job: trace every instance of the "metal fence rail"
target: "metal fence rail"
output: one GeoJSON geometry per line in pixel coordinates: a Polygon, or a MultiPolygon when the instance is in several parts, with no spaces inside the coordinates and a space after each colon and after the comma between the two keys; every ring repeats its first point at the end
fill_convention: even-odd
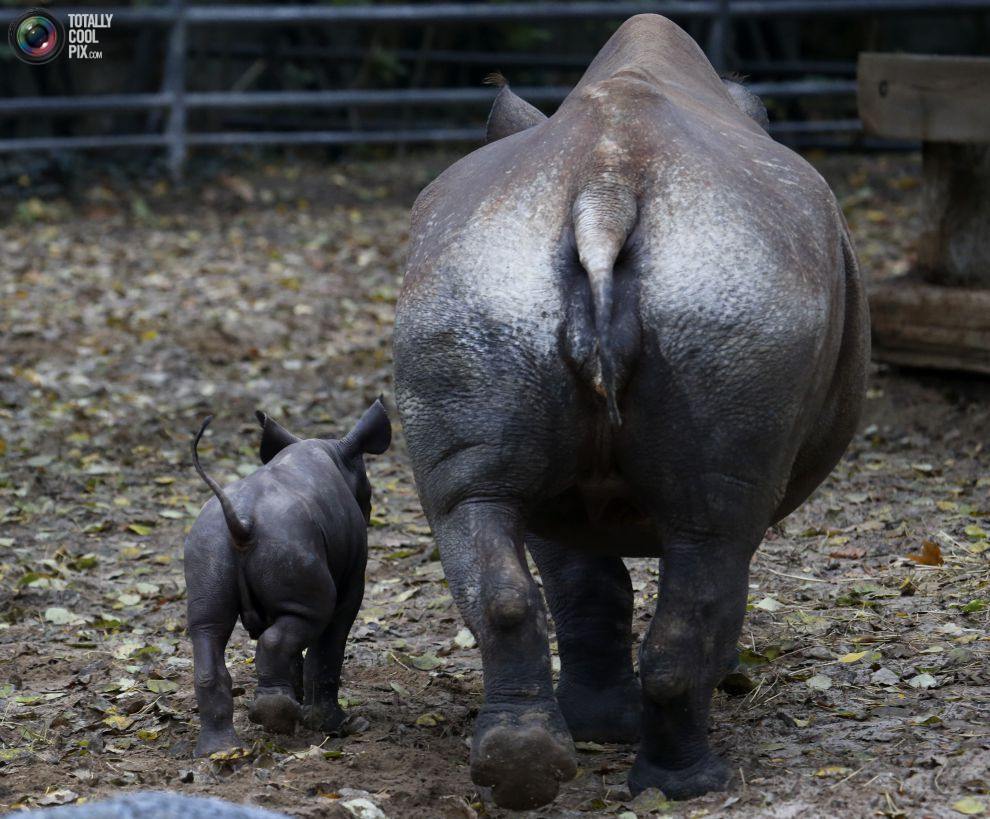
{"type": "MultiPolygon", "coordinates": [[[[188,112],[202,109],[349,108],[379,108],[392,106],[486,104],[495,92],[486,88],[456,88],[256,92],[186,91],[187,36],[190,27],[211,25],[352,24],[369,25],[391,23],[442,24],[606,18],[620,19],[642,11],[709,21],[707,52],[716,68],[725,68],[729,25],[734,18],[988,10],[990,0],[653,0],[601,2],[572,0],[562,2],[442,3],[344,6],[330,5],[187,5],[186,0],[170,0],[167,5],[107,8],[88,7],[60,9],[59,15],[112,13],[114,26],[158,26],[166,29],[167,43],[162,88],[158,93],[111,94],[0,99],[0,118],[29,114],[73,114],[158,110],[166,112],[163,131],[149,134],[0,139],[0,154],[22,151],[166,146],[171,173],[180,176],[190,146],[330,144],[471,141],[481,138],[479,128],[412,128],[354,131],[253,131],[189,132],[187,125],[188,112]]],[[[846,78],[755,83],[748,86],[754,93],[769,97],[849,96],[855,93],[855,82],[846,78]]],[[[857,119],[828,122],[775,122],[772,131],[780,136],[856,133],[860,127],[857,119]]],[[[570,89],[555,85],[517,89],[524,97],[538,103],[558,103],[570,89]]],[[[820,73],[840,74],[849,67],[830,62],[820,73]]],[[[19,11],[2,9],[0,23],[10,22],[19,11]]],[[[810,62],[802,68],[816,70],[810,62]]]]}

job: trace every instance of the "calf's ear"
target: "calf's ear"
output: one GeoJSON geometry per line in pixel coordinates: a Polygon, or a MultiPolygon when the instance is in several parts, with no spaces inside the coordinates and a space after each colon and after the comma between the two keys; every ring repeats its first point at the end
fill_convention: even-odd
{"type": "Polygon", "coordinates": [[[262,463],[266,464],[284,448],[301,440],[273,420],[265,413],[259,410],[256,413],[256,417],[263,430],[260,446],[260,456],[262,463]]]}
{"type": "Polygon", "coordinates": [[[380,396],[363,414],[355,425],[340,441],[341,448],[345,457],[352,458],[364,453],[380,454],[386,451],[391,441],[391,424],[380,396]]]}
{"type": "Polygon", "coordinates": [[[505,78],[499,74],[494,74],[486,78],[486,82],[500,87],[492,106],[487,123],[486,134],[486,142],[489,143],[539,124],[547,119],[546,115],[511,91],[505,78]]]}

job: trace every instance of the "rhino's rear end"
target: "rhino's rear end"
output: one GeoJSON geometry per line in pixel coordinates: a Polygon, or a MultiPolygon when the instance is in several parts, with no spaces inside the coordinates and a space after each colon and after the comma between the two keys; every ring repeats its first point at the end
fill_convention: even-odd
{"type": "Polygon", "coordinates": [[[423,506],[434,530],[453,597],[482,646],[486,698],[472,742],[472,778],[507,808],[543,805],[574,771],[571,737],[609,742],[614,727],[640,724],[630,659],[632,594],[622,555],[661,555],[664,563],[658,610],[640,650],[643,738],[629,782],[633,792],[655,786],[674,799],[725,786],[728,769],[707,748],[707,708],[713,687],[731,662],[745,609],[749,562],[767,527],[803,500],[831,470],[853,433],[863,393],[868,346],[867,314],[854,254],[834,198],[811,166],[769,138],[735,103],[690,37],[664,18],[644,14],[626,23],[607,45],[557,114],[542,123],[526,108],[523,129],[484,147],[454,165],[421,195],[413,212],[410,263],[397,311],[395,334],[396,393],[423,506]],[[561,648],[562,675],[554,698],[543,603],[522,557],[526,548],[538,564],[561,648]]]}
{"type": "MultiPolygon", "coordinates": [[[[509,494],[524,501],[538,528],[555,517],[574,522],[577,508],[585,515],[576,531],[599,522],[669,520],[725,513],[698,509],[699,497],[721,496],[724,476],[756,487],[743,504],[750,527],[766,527],[784,500],[796,464],[824,447],[815,437],[852,434],[866,336],[858,279],[843,250],[847,240],[831,194],[814,170],[753,127],[724,118],[708,124],[634,78],[618,78],[587,87],[550,121],[482,148],[451,168],[421,197],[413,214],[413,250],[395,324],[396,393],[427,514],[475,494],[509,494]],[[643,504],[644,483],[653,498],[643,504]],[[844,398],[844,414],[833,405],[844,398]]],[[[644,547],[602,543],[603,548],[641,554],[644,547]]],[[[847,441],[824,453],[828,470],[847,441]]]]}

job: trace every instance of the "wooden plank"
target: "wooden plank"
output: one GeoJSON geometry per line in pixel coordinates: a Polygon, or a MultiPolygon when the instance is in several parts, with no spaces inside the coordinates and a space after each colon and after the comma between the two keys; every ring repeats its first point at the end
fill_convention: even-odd
{"type": "Polygon", "coordinates": [[[860,116],[867,133],[882,137],[939,142],[990,142],[990,58],[873,53],[865,52],[858,56],[858,99],[860,116]]]}
{"type": "Polygon", "coordinates": [[[875,285],[869,291],[873,342],[873,355],[876,360],[902,365],[952,370],[962,370],[990,375],[990,290],[973,288],[941,287],[922,283],[910,275],[875,285]]]}

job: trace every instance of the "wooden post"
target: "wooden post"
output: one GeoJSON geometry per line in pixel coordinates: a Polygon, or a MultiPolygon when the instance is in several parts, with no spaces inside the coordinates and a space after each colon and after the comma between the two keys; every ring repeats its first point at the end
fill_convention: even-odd
{"type": "Polygon", "coordinates": [[[919,271],[926,281],[939,284],[990,288],[990,147],[986,144],[961,145],[939,142],[925,142],[923,146],[923,187],[922,210],[923,230],[917,245],[919,271]]]}
{"type": "Polygon", "coordinates": [[[858,96],[860,113],[866,132],[883,137],[922,140],[923,150],[922,229],[917,242],[917,267],[904,277],[872,283],[870,292],[875,358],[893,363],[990,373],[990,58],[861,53],[858,68],[858,96]]]}

